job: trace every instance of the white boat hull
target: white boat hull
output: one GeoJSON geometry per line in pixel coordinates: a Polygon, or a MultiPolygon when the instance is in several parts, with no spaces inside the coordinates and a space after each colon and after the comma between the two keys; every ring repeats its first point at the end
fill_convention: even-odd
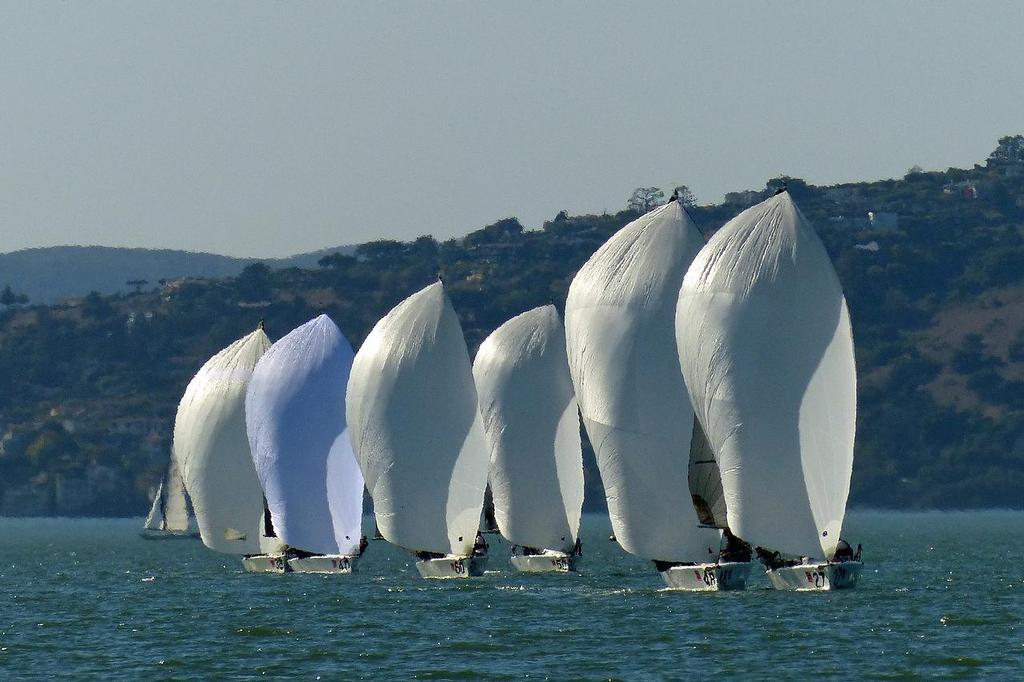
{"type": "Polygon", "coordinates": [[[694,591],[731,591],[744,590],[753,564],[749,562],[737,563],[712,563],[672,566],[660,573],[668,588],[677,590],[694,591]]]}
{"type": "Polygon", "coordinates": [[[576,571],[578,556],[552,552],[533,555],[512,555],[510,559],[512,565],[518,572],[533,573],[555,572],[564,573],[576,571]]]}
{"type": "Polygon", "coordinates": [[[284,573],[290,571],[287,560],[283,554],[262,554],[243,557],[242,563],[246,572],[255,573],[284,573]]]}
{"type": "Polygon", "coordinates": [[[416,561],[416,567],[422,578],[446,579],[475,577],[482,576],[487,562],[487,556],[474,556],[470,557],[449,555],[440,558],[416,561]]]}
{"type": "Polygon", "coordinates": [[[359,556],[355,555],[350,556],[342,555],[320,555],[307,557],[297,557],[288,559],[288,565],[290,570],[297,573],[350,574],[354,572],[359,556]]]}
{"type": "Polygon", "coordinates": [[[767,575],[773,587],[778,590],[799,591],[828,591],[840,589],[852,589],[856,586],[864,564],[858,561],[847,561],[839,563],[822,563],[804,564],[767,570],[767,575]]]}

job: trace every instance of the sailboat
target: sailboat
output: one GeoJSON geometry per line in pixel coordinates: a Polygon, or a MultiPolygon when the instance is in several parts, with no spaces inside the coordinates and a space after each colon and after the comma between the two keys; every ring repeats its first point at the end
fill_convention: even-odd
{"type": "MultiPolygon", "coordinates": [[[[327,315],[320,315],[281,338],[259,359],[248,386],[245,415],[252,458],[265,496],[270,525],[276,538],[288,548],[284,551],[290,571],[324,573],[352,573],[365,543],[360,533],[364,480],[354,456],[345,421],[345,392],[354,353],[343,333],[327,315]]],[[[253,556],[247,564],[254,565],[259,558],[253,556]]]]}
{"type": "Polygon", "coordinates": [[[189,506],[183,483],[173,458],[160,482],[149,513],[145,521],[141,536],[145,539],[173,539],[198,537],[198,533],[194,526],[194,519],[190,513],[189,506]]]}
{"type": "Polygon", "coordinates": [[[482,574],[486,559],[485,546],[477,537],[487,475],[489,451],[478,411],[471,366],[462,328],[440,281],[408,297],[377,323],[355,356],[346,397],[346,410],[352,443],[374,505],[377,525],[385,539],[414,553],[418,570],[423,577],[454,578],[482,574]]]}
{"type": "MultiPolygon", "coordinates": [[[[258,329],[229,345],[206,362],[189,383],[178,407],[174,429],[173,456],[192,504],[203,543],[215,551],[242,556],[260,554],[261,522],[263,514],[263,496],[250,453],[245,423],[244,405],[247,386],[257,361],[271,345],[261,325],[258,329]]],[[[282,565],[273,570],[285,570],[282,565]]]]}
{"type": "Polygon", "coordinates": [[[840,538],[852,472],[856,401],[856,378],[853,343],[848,311],[840,283],[822,243],[785,190],[738,215],[717,232],[693,262],[685,278],[678,301],[677,331],[680,362],[692,402],[720,469],[729,526],[735,534],[756,548],[773,586],[779,589],[822,590],[855,587],[863,565],[840,538]]]}
{"type": "Polygon", "coordinates": [[[720,561],[721,531],[701,525],[688,488],[693,412],[679,367],[674,328],[676,299],[687,268],[703,244],[703,238],[678,201],[670,201],[625,226],[598,249],[572,280],[565,309],[568,361],[584,421],[603,480],[614,536],[627,552],[651,560],[669,587],[694,591],[743,589],[751,563],[720,561]]]}
{"type": "Polygon", "coordinates": [[[578,536],[583,501],[584,483],[578,409],[566,359],[564,329],[555,307],[549,304],[514,317],[494,331],[480,346],[473,368],[483,426],[490,445],[490,481],[496,522],[501,534],[513,544],[512,565],[522,572],[574,572],[580,551],[578,536]]]}

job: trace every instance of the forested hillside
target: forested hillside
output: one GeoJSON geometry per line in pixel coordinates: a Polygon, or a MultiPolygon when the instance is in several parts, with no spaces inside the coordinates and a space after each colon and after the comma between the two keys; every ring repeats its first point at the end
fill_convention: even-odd
{"type": "MultiPolygon", "coordinates": [[[[325,255],[315,269],[278,269],[255,263],[234,278],[173,280],[137,294],[106,296],[95,294],[48,307],[19,302],[17,281],[0,301],[0,513],[139,514],[166,463],[175,405],[187,381],[207,357],[264,319],[273,339],[322,311],[331,315],[357,348],[375,321],[403,298],[441,275],[462,321],[471,353],[491,330],[515,314],[552,301],[561,309],[573,274],[601,243],[658,197],[653,187],[635,194],[630,208],[615,214],[571,216],[561,213],[536,231],[525,231],[515,218],[506,218],[457,240],[438,242],[427,234],[411,242],[379,241],[358,246],[354,254],[325,255]]],[[[851,505],[902,508],[1024,507],[1024,195],[1024,136],[1005,138],[984,165],[938,172],[913,169],[902,179],[819,187],[789,177],[770,180],[762,190],[729,194],[723,204],[687,208],[706,236],[783,183],[815,226],[833,258],[849,302],[857,348],[859,384],[858,438],[851,505]]],[[[602,506],[599,479],[588,470],[588,506],[602,506]]]]}

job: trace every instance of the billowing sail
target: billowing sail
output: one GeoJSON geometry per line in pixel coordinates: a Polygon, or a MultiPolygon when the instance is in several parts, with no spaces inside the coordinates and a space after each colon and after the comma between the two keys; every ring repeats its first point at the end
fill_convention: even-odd
{"type": "Polygon", "coordinates": [[[347,416],[354,449],[373,501],[379,530],[388,541],[411,550],[469,555],[478,529],[487,477],[489,452],[479,415],[470,362],[462,329],[440,282],[409,297],[377,323],[355,357],[346,395],[347,416]]]}
{"type": "Polygon", "coordinates": [[[710,445],[697,418],[695,416],[690,450],[688,480],[694,507],[701,524],[718,528],[727,528],[726,506],[719,468],[710,445]]]}
{"type": "Polygon", "coordinates": [[[250,453],[246,431],[244,409],[246,389],[254,367],[271,343],[261,328],[234,342],[205,363],[189,384],[179,405],[175,423],[173,454],[190,498],[204,544],[214,550],[235,554],[254,554],[259,552],[259,523],[263,507],[263,496],[250,453]]]}
{"type": "Polygon", "coordinates": [[[253,459],[270,510],[275,533],[282,543],[301,550],[324,554],[352,554],[358,550],[362,509],[363,478],[352,451],[345,418],[345,393],[354,354],[345,336],[327,315],[320,315],[277,341],[258,361],[248,388],[246,403],[246,423],[253,459]]]}
{"type": "Polygon", "coordinates": [[[747,210],[726,224],[708,243],[688,271],[678,302],[677,331],[681,364],[696,411],[719,462],[731,531],[751,544],[796,555],[831,558],[842,527],[852,468],[855,425],[856,382],[852,335],[846,303],[836,274],[821,241],[785,191],[747,210]]]}
{"type": "Polygon", "coordinates": [[[675,303],[686,269],[704,242],[702,236],[675,200],[631,222],[606,242],[579,271],[571,285],[566,306],[566,332],[569,364],[587,431],[594,448],[605,489],[614,533],[625,550],[647,559],[695,562],[718,556],[719,531],[699,527],[688,486],[688,468],[693,412],[679,368],[674,331],[675,303]]]}
{"type": "Polygon", "coordinates": [[[483,425],[490,444],[491,462],[490,481],[497,524],[502,534],[512,543],[531,547],[569,551],[573,548],[579,528],[584,488],[578,408],[567,364],[564,331],[556,309],[549,305],[522,314],[503,324],[484,341],[477,354],[473,368],[483,425]]]}

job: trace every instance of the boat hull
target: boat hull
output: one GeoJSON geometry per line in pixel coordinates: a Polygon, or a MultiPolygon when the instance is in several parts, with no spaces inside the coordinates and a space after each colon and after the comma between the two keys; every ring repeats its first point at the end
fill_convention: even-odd
{"type": "Polygon", "coordinates": [[[576,572],[578,556],[554,552],[534,555],[512,555],[510,559],[512,565],[517,571],[527,573],[545,573],[552,572],[559,573],[576,572]]]}
{"type": "Polygon", "coordinates": [[[288,567],[292,572],[301,573],[344,574],[352,574],[356,569],[356,565],[359,555],[320,555],[316,556],[288,558],[288,567]]]}
{"type": "Polygon", "coordinates": [[[851,589],[856,587],[864,564],[858,561],[847,561],[839,563],[817,563],[783,567],[765,571],[773,587],[778,590],[797,591],[828,591],[840,589],[851,589]]]}
{"type": "Polygon", "coordinates": [[[668,588],[676,590],[691,591],[733,591],[744,590],[753,564],[749,562],[737,563],[729,562],[727,563],[711,563],[671,566],[660,573],[668,588]]]}
{"type": "Polygon", "coordinates": [[[416,561],[416,567],[422,578],[439,579],[449,579],[475,577],[482,576],[487,562],[487,556],[474,556],[470,557],[449,555],[440,558],[416,561]]]}
{"type": "Polygon", "coordinates": [[[242,563],[246,572],[255,573],[285,573],[290,571],[287,559],[283,554],[262,554],[243,557],[242,563]]]}

